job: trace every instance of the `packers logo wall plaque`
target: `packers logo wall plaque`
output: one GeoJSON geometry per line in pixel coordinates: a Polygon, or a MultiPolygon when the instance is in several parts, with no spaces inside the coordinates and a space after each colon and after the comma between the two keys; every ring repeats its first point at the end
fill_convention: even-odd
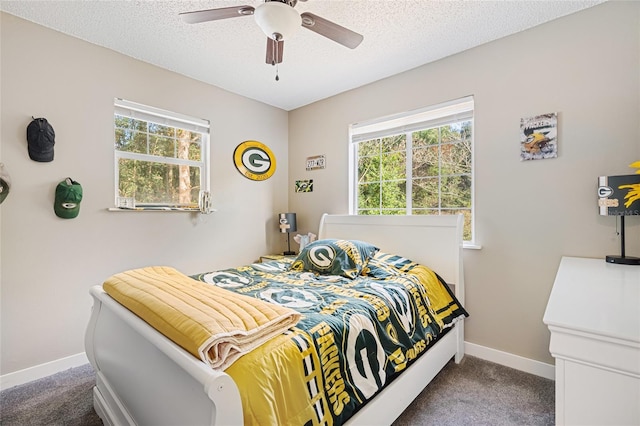
{"type": "Polygon", "coordinates": [[[258,181],[262,181],[268,179],[275,173],[276,165],[276,160],[274,154],[267,146],[260,142],[251,140],[243,142],[237,146],[234,152],[234,163],[239,172],[249,179],[258,181]]]}

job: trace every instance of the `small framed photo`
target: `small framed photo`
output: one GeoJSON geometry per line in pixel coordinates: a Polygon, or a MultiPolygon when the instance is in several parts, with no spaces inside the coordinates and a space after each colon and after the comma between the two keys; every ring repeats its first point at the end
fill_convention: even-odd
{"type": "Polygon", "coordinates": [[[296,180],[295,183],[295,191],[296,193],[303,192],[313,192],[313,180],[296,180]]]}
{"type": "Polygon", "coordinates": [[[557,122],[557,113],[554,112],[521,119],[520,128],[520,157],[521,161],[554,158],[558,157],[557,122]]]}

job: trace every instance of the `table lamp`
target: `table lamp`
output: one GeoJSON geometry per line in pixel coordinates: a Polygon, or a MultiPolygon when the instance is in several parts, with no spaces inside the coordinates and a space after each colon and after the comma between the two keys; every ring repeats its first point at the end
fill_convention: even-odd
{"type": "Polygon", "coordinates": [[[609,216],[619,216],[621,225],[620,237],[621,243],[621,253],[619,256],[613,255],[607,255],[605,261],[609,263],[631,265],[640,265],[640,258],[625,255],[625,216],[640,215],[640,174],[633,174],[631,175],[609,176],[600,176],[598,179],[598,203],[600,215],[609,216]]]}
{"type": "Polygon", "coordinates": [[[287,233],[287,241],[288,249],[282,255],[295,255],[296,253],[290,249],[290,233],[297,231],[296,213],[279,213],[279,228],[281,233],[287,233]]]}

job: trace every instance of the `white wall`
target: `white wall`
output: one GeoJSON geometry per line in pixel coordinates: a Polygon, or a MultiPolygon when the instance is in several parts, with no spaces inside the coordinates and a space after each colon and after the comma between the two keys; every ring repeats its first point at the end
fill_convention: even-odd
{"type": "Polygon", "coordinates": [[[28,22],[7,14],[1,14],[1,160],[8,167],[13,183],[10,194],[1,207],[1,375],[83,352],[83,338],[91,307],[89,287],[122,270],[156,264],[171,265],[188,274],[245,264],[264,254],[284,249],[285,242],[277,231],[275,213],[287,210],[287,125],[287,112],[184,77],[28,22]],[[107,212],[114,202],[113,128],[113,97],[117,97],[211,120],[211,185],[216,213],[206,216],[189,213],[107,212]],[[248,139],[262,141],[271,148],[277,158],[277,170],[273,177],[263,182],[250,181],[235,170],[232,158],[234,147],[248,139]],[[29,159],[25,134],[32,116],[48,118],[56,132],[55,159],[50,163],[38,163],[29,159]],[[79,217],[71,220],[60,219],[52,212],[55,185],[68,176],[83,184],[84,194],[79,217]]]}
{"type": "MultiPolygon", "coordinates": [[[[475,96],[475,156],[476,236],[483,250],[465,250],[466,306],[471,314],[466,326],[466,341],[544,362],[554,362],[548,351],[549,335],[542,319],[557,267],[563,255],[603,258],[607,254],[620,254],[614,219],[598,216],[596,191],[597,176],[634,173],[627,165],[640,159],[640,2],[609,2],[575,14],[290,112],[289,119],[289,151],[290,189],[296,179],[314,179],[314,193],[289,193],[289,209],[298,213],[299,222],[316,226],[322,213],[348,213],[348,126],[352,123],[427,106],[469,95],[475,96]],[[559,113],[559,158],[525,162],[519,160],[519,118],[550,112],[559,113]],[[305,172],[305,158],[325,153],[328,167],[324,170],[305,172]]],[[[640,256],[640,217],[627,218],[627,255],[640,256]]]]}

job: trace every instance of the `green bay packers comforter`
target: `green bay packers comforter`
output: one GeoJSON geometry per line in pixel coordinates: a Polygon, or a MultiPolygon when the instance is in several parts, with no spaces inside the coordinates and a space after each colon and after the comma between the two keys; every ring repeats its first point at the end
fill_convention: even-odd
{"type": "Polygon", "coordinates": [[[294,263],[273,261],[219,271],[198,274],[191,277],[229,290],[293,309],[303,314],[296,326],[241,357],[224,371],[234,379],[241,393],[245,425],[338,425],[343,423],[450,328],[454,322],[468,315],[444,282],[430,269],[399,256],[371,251],[333,241],[328,255],[320,252],[317,245],[299,255],[294,263]],[[323,258],[336,257],[336,252],[344,254],[344,263],[323,264],[323,258]]]}

